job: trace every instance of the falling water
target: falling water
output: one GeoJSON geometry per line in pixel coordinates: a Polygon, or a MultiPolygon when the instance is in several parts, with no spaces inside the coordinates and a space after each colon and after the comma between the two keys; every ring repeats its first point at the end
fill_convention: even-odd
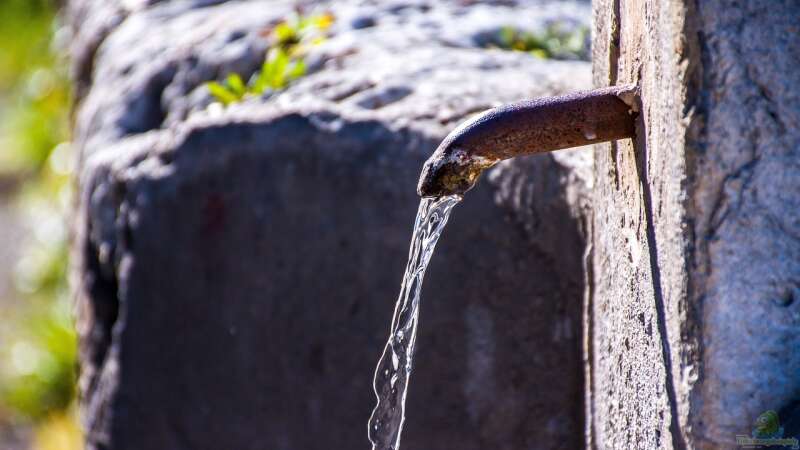
{"type": "Polygon", "coordinates": [[[405,416],[405,403],[409,377],[411,373],[419,310],[421,288],[425,272],[436,244],[447,222],[453,207],[462,199],[459,195],[422,199],[416,217],[407,266],[394,312],[388,341],[376,369],[374,380],[374,389],[378,400],[368,425],[368,434],[373,450],[399,450],[400,439],[405,416]]]}

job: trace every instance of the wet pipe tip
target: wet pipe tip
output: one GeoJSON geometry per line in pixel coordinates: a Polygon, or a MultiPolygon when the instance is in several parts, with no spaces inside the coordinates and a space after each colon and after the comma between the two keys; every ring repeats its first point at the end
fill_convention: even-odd
{"type": "Polygon", "coordinates": [[[522,155],[539,153],[619,139],[635,137],[635,120],[638,113],[638,95],[634,85],[610,87],[513,103],[489,110],[461,124],[445,138],[433,154],[424,164],[418,185],[418,194],[423,197],[463,194],[474,186],[483,171],[502,160],[522,155]]]}
{"type": "Polygon", "coordinates": [[[448,195],[462,195],[474,186],[483,171],[497,163],[501,159],[492,159],[469,154],[464,150],[456,148],[451,151],[446,147],[441,151],[437,150],[424,164],[417,188],[419,195],[423,197],[434,197],[448,195]]]}

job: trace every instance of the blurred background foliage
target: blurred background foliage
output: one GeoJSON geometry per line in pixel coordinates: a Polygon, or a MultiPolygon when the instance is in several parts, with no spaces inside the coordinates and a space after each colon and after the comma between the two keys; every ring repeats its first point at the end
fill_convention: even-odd
{"type": "Polygon", "coordinates": [[[548,24],[543,28],[535,31],[519,29],[511,26],[502,27],[496,35],[491,37],[487,43],[487,47],[493,47],[506,50],[526,52],[536,57],[544,59],[579,60],[589,60],[590,36],[588,27],[573,23],[557,21],[548,24]]]}
{"type": "Polygon", "coordinates": [[[75,412],[76,344],[66,280],[68,230],[66,212],[71,200],[70,176],[73,158],[69,143],[70,93],[65,52],[66,31],[58,25],[58,2],[45,0],[0,0],[0,185],[4,186],[0,206],[9,210],[22,232],[12,267],[1,268],[0,275],[10,277],[12,288],[0,293],[0,312],[3,316],[0,326],[0,447],[45,450],[70,450],[82,448],[75,412]]]}

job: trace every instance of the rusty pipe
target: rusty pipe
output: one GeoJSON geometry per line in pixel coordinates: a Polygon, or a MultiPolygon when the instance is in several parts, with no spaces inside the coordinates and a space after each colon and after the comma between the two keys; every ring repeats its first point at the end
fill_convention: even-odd
{"type": "Polygon", "coordinates": [[[472,188],[483,171],[500,161],[521,155],[532,154],[632,137],[635,135],[636,95],[634,86],[614,86],[562,95],[518,102],[491,109],[461,124],[445,138],[434,153],[424,164],[418,186],[419,195],[425,197],[462,194],[472,188]]]}

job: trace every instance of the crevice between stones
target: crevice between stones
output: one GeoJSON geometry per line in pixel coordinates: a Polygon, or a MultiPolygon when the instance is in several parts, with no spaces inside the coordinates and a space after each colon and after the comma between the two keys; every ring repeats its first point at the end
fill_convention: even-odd
{"type": "MultiPolygon", "coordinates": [[[[667,330],[666,308],[664,298],[654,219],[653,202],[647,163],[648,159],[647,145],[645,139],[637,141],[637,173],[641,184],[646,225],[646,234],[656,315],[662,350],[665,376],[664,382],[670,413],[670,421],[669,428],[672,448],[676,450],[685,450],[687,445],[679,424],[678,403],[673,372],[672,351],[667,330]]],[[[644,126],[638,126],[638,130],[644,130],[644,126]]],[[[647,133],[641,133],[642,138],[647,133]]]]}

